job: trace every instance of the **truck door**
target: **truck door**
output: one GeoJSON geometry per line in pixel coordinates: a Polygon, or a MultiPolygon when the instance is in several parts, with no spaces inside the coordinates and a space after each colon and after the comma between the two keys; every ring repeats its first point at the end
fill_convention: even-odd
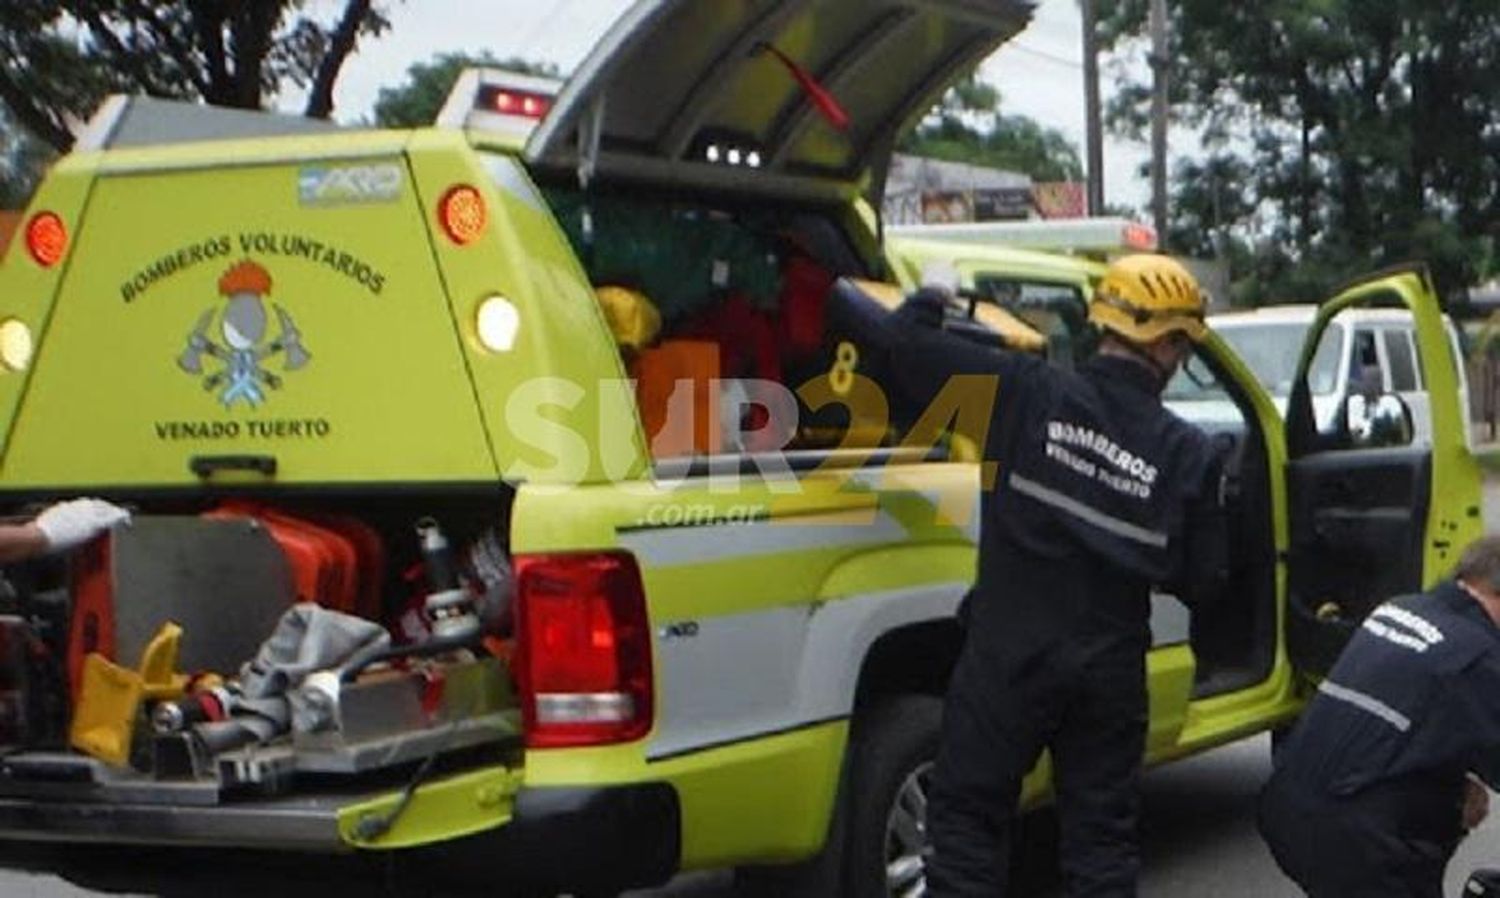
{"type": "Polygon", "coordinates": [[[1323,305],[1307,336],[1287,412],[1289,541],[1286,634],[1289,657],[1301,673],[1324,674],[1366,614],[1387,598],[1424,589],[1448,574],[1465,545],[1482,533],[1480,474],[1466,446],[1467,409],[1463,407],[1454,357],[1431,281],[1424,268],[1407,268],[1374,275],[1351,285],[1323,305]],[[1421,387],[1431,420],[1431,441],[1414,439],[1410,403],[1383,387],[1350,391],[1337,412],[1332,432],[1318,432],[1307,378],[1314,347],[1331,318],[1343,309],[1376,306],[1404,307],[1412,313],[1421,387]]]}

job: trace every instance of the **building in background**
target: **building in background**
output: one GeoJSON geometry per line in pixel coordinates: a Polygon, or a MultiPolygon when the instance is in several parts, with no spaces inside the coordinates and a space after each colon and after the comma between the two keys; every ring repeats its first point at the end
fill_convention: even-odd
{"type": "Polygon", "coordinates": [[[1086,193],[1082,182],[1037,183],[1025,174],[990,167],[898,154],[893,159],[888,177],[883,212],[889,224],[925,224],[1065,218],[1082,217],[1086,212],[1086,193]]]}

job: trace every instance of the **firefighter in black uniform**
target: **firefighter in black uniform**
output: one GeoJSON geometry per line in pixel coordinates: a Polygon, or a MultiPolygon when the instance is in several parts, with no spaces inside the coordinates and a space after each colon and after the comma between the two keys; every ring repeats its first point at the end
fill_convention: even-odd
{"type": "Polygon", "coordinates": [[[1488,536],[1467,547],[1451,579],[1425,594],[1387,601],[1367,617],[1276,754],[1274,772],[1261,797],[1259,829],[1281,868],[1314,898],[1383,898],[1387,896],[1441,897],[1444,868],[1463,834],[1484,816],[1489,796],[1482,783],[1500,784],[1500,537],[1488,536]]]}
{"type": "Polygon", "coordinates": [[[1061,828],[1061,859],[1068,896],[1134,895],[1139,863],[1136,837],[1137,789],[1147,718],[1144,659],[1149,646],[1150,586],[1212,583],[1222,572],[1225,553],[1216,451],[1204,435],[1163,409],[1159,396],[1166,382],[1205,331],[1201,293],[1190,273],[1168,257],[1141,254],[1112,263],[1090,304],[1089,319],[1103,330],[1098,353],[1073,373],[1026,354],[983,348],[942,332],[953,315],[941,291],[920,290],[886,320],[870,314],[852,325],[864,347],[889,354],[874,363],[894,392],[892,407],[928,402],[954,374],[998,377],[994,407],[984,441],[984,459],[997,463],[994,483],[983,495],[977,579],[963,610],[967,636],[946,697],[940,747],[930,785],[927,827],[935,849],[927,861],[927,895],[1000,897],[1006,893],[1010,842],[1021,781],[1045,747],[1051,749],[1061,828]]]}

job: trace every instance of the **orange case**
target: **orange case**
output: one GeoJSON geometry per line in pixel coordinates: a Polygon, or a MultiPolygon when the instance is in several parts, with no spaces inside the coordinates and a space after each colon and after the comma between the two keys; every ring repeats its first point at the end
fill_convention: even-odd
{"type": "Polygon", "coordinates": [[[636,358],[633,372],[637,380],[637,399],[643,423],[653,456],[665,458],[719,452],[722,446],[718,397],[711,382],[720,377],[720,354],[718,343],[698,340],[665,340],[655,347],[641,352],[636,358]],[[692,387],[691,422],[682,413],[669,420],[669,402],[679,381],[689,381],[692,387]]]}

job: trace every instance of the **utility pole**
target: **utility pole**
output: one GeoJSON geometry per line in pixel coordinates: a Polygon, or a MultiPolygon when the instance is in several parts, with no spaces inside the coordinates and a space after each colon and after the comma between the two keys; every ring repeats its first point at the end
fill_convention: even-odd
{"type": "Polygon", "coordinates": [[[1151,148],[1151,160],[1152,204],[1154,224],[1159,241],[1165,241],[1167,229],[1167,136],[1169,60],[1168,56],[1166,0],[1151,0],[1149,14],[1151,49],[1150,61],[1153,74],[1151,148]]]}
{"type": "Polygon", "coordinates": [[[1095,0],[1079,0],[1082,22],[1083,71],[1086,111],[1087,207],[1089,215],[1102,215],[1104,211],[1104,182],[1100,98],[1098,76],[1098,54],[1095,0]]]}

